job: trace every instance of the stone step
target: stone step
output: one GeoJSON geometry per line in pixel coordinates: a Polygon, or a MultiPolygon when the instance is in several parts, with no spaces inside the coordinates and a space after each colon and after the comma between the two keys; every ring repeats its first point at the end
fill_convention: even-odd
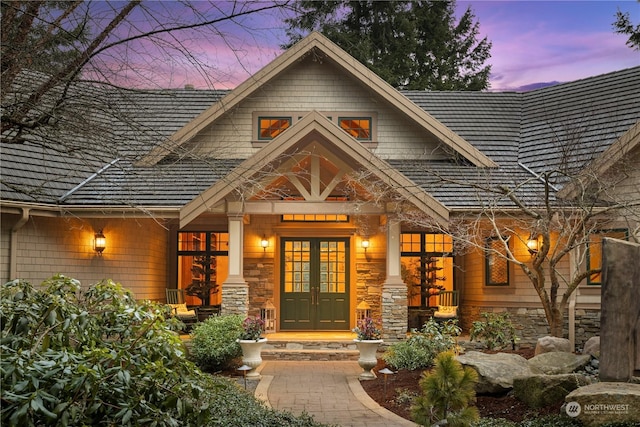
{"type": "Polygon", "coordinates": [[[347,360],[358,360],[359,354],[353,340],[333,340],[329,341],[307,340],[269,340],[262,349],[261,356],[264,360],[297,360],[304,361],[313,360],[324,361],[347,360]]]}

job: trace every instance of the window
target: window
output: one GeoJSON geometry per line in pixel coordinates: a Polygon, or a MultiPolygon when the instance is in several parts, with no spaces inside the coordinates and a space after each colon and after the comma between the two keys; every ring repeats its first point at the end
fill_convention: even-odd
{"type": "Polygon", "coordinates": [[[502,239],[495,237],[489,237],[485,243],[485,286],[509,286],[509,263],[507,259],[506,249],[502,239]]]}
{"type": "Polygon", "coordinates": [[[221,283],[225,280],[228,269],[228,233],[210,232],[178,232],[178,266],[177,270],[178,276],[178,288],[187,290],[186,303],[193,305],[214,305],[219,303],[219,290],[221,283]],[[209,302],[199,296],[209,296],[209,302]],[[196,295],[188,295],[192,293],[196,295]]]}
{"type": "MultiPolygon", "coordinates": [[[[252,142],[257,147],[261,147],[303,118],[308,114],[308,111],[290,111],[282,112],[256,111],[252,113],[253,128],[252,133],[252,142]]],[[[363,144],[373,147],[377,138],[376,129],[377,123],[377,113],[373,111],[325,111],[320,113],[363,144]]]]}
{"type": "Polygon", "coordinates": [[[430,233],[401,233],[401,258],[402,278],[408,287],[408,305],[412,307],[432,307],[437,305],[437,293],[442,290],[453,290],[453,239],[450,235],[430,233]]]}
{"type": "Polygon", "coordinates": [[[339,121],[339,126],[348,133],[355,138],[359,140],[368,141],[372,141],[372,134],[371,130],[372,120],[370,117],[341,117],[337,120],[339,121]]]}
{"type": "Polygon", "coordinates": [[[258,122],[258,138],[261,140],[270,140],[274,138],[291,126],[292,121],[291,117],[259,117],[258,122]]]}
{"type": "MultiPolygon", "coordinates": [[[[282,215],[282,222],[349,222],[349,216],[345,214],[286,214],[282,215]]],[[[348,197],[338,196],[330,196],[325,199],[325,201],[348,201],[348,197]]],[[[304,200],[304,197],[295,197],[292,196],[284,198],[282,200],[304,200]]]]}
{"type": "MultiPolygon", "coordinates": [[[[600,269],[602,266],[602,238],[607,237],[623,240],[628,240],[628,230],[624,229],[614,229],[612,230],[603,230],[590,234],[587,246],[587,253],[586,268],[587,270],[596,269],[600,269]]],[[[596,273],[589,276],[587,280],[587,285],[600,286],[602,280],[601,273],[596,273]]]]}

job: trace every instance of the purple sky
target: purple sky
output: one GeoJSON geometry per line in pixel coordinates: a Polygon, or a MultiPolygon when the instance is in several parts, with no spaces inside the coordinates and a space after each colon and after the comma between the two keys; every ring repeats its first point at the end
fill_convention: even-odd
{"type": "MultiPolygon", "coordinates": [[[[630,12],[632,23],[640,23],[640,4],[637,0],[615,1],[465,1],[459,0],[457,6],[459,15],[470,5],[480,23],[481,37],[487,36],[493,45],[489,62],[492,66],[491,90],[518,90],[540,83],[569,81],[640,65],[640,52],[625,46],[626,36],[614,34],[612,26],[616,11],[630,12]]],[[[271,12],[242,18],[233,23],[224,23],[215,29],[223,36],[216,37],[180,34],[185,46],[197,59],[208,64],[208,69],[197,69],[184,60],[175,59],[175,63],[165,61],[161,63],[147,61],[147,66],[157,84],[163,87],[181,87],[188,83],[200,89],[208,88],[227,89],[234,87],[267,64],[283,51],[278,46],[286,42],[281,13],[271,12]]],[[[145,3],[151,9],[159,8],[170,9],[171,3],[145,3]]],[[[204,3],[192,2],[199,7],[209,7],[204,3]]]]}

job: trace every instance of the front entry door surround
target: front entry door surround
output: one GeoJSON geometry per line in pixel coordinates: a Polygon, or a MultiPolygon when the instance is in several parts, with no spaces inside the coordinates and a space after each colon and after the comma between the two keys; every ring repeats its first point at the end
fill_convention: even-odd
{"type": "Polygon", "coordinates": [[[281,291],[280,330],[349,330],[349,238],[326,238],[282,238],[281,291]]]}

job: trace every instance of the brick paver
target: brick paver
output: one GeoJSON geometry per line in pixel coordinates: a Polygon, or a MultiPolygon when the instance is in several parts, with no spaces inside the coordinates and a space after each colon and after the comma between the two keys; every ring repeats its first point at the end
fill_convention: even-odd
{"type": "Polygon", "coordinates": [[[276,409],[289,411],[295,414],[307,413],[313,416],[319,422],[347,427],[415,426],[416,425],[381,407],[366,394],[359,383],[358,376],[362,369],[353,361],[266,361],[260,370],[263,377],[255,392],[257,397],[268,401],[269,405],[276,409]]]}

